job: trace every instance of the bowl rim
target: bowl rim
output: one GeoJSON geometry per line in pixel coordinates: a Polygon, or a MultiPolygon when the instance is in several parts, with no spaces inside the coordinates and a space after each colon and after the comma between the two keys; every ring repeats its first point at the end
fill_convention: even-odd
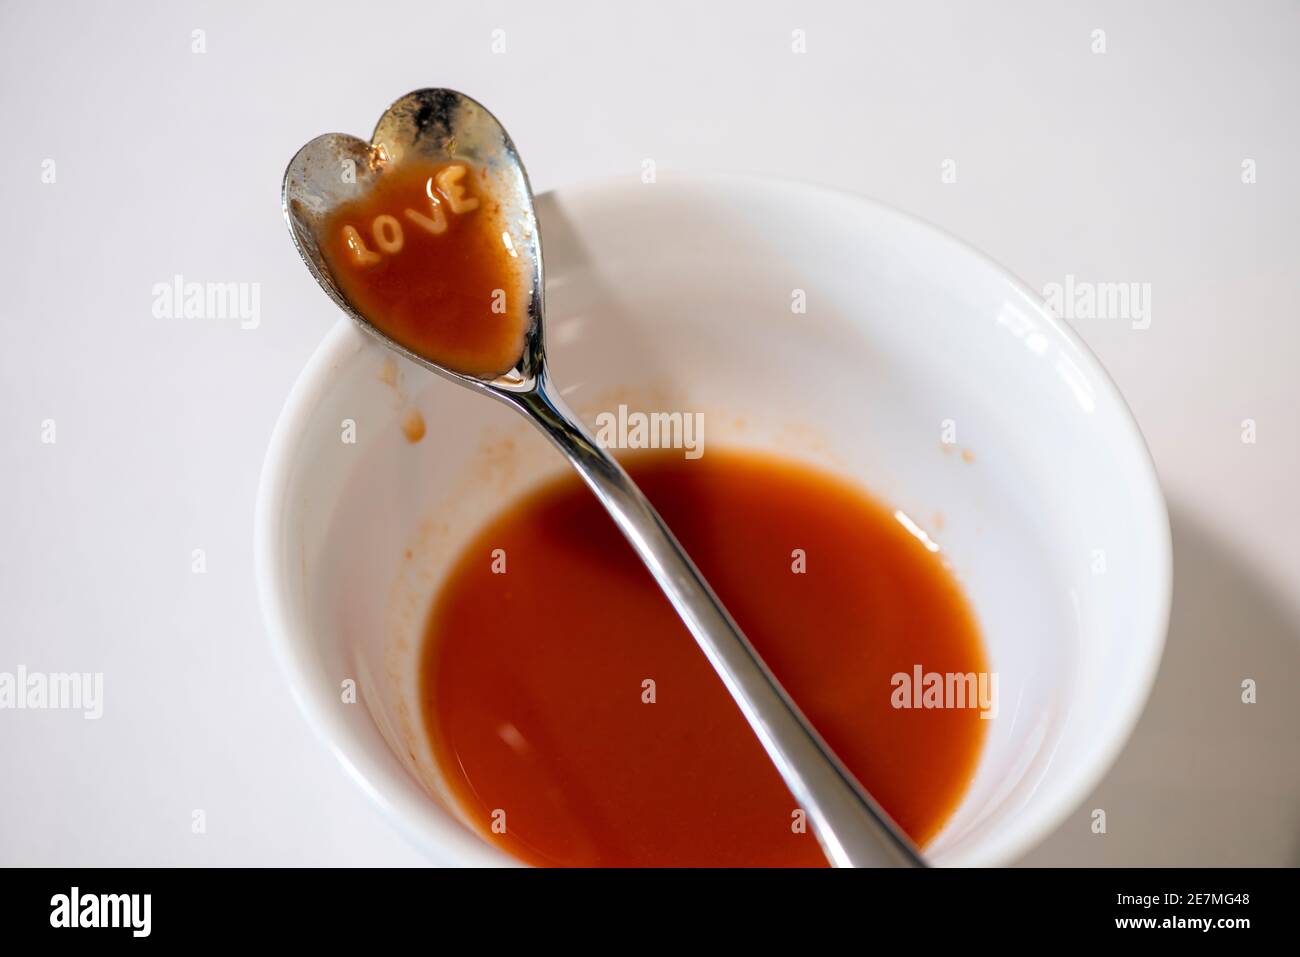
{"type": "MultiPolygon", "coordinates": [[[[308,420],[333,382],[333,371],[370,341],[345,315],[340,317],[305,363],[287,396],[269,440],[258,485],[253,528],[254,571],[259,601],[274,655],[304,718],[339,762],[397,830],[423,851],[453,856],[452,865],[522,865],[447,814],[431,814],[433,799],[411,788],[382,792],[375,779],[392,773],[372,756],[349,754],[339,742],[346,725],[324,686],[305,680],[310,636],[296,637],[300,623],[290,611],[278,570],[289,475],[308,420]]],[[[989,837],[978,849],[979,864],[1009,865],[1053,831],[1099,784],[1127,744],[1149,698],[1162,658],[1169,624],[1173,579],[1172,541],[1167,508],[1151,452],[1127,400],[1098,358],[1067,322],[1051,312],[1037,292],[994,258],[930,221],[869,196],[807,180],[751,173],[663,170],[662,185],[714,185],[813,192],[873,214],[880,220],[910,225],[928,242],[946,246],[1001,280],[1035,307],[1038,318],[1069,351],[1087,377],[1114,400],[1121,437],[1138,451],[1139,493],[1150,507],[1149,528],[1154,556],[1152,602],[1154,615],[1138,673],[1129,675],[1126,695],[1109,709],[1104,741],[1090,761],[1076,762],[1056,796],[1017,818],[1015,829],[989,837]]],[[[537,199],[592,201],[612,197],[640,186],[624,176],[584,180],[541,193],[537,199]]],[[[403,767],[397,771],[415,783],[403,767]]]]}

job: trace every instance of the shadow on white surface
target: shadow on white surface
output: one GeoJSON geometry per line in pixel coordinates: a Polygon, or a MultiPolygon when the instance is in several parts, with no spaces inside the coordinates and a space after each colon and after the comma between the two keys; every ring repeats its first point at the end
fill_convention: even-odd
{"type": "Polygon", "coordinates": [[[1140,866],[1295,866],[1300,863],[1300,678],[1300,620],[1284,600],[1260,580],[1198,516],[1170,502],[1174,558],[1173,606],[1167,646],[1151,699],[1126,749],[1102,783],[1062,826],[1019,863],[1034,866],[1091,865],[1140,866]],[[1242,703],[1242,683],[1248,678],[1257,682],[1257,704],[1242,703]],[[1106,811],[1106,834],[1092,833],[1093,810],[1106,811]]]}

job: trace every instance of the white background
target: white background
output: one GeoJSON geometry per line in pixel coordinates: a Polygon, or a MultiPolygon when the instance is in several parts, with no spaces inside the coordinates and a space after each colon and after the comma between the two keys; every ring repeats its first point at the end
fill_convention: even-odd
{"type": "Polygon", "coordinates": [[[0,668],[105,673],[105,717],[95,722],[67,712],[0,711],[0,864],[417,864],[423,862],[375,812],[298,715],[271,657],[255,598],[251,558],[252,509],[261,460],[282,399],[336,314],[299,263],[281,220],[278,191],[285,162],[312,135],[335,130],[365,135],[390,100],[418,86],[458,87],[486,103],[512,131],[539,191],[595,177],[639,177],[641,165],[767,172],[870,194],[933,221],[984,250],[1036,288],[1066,280],[1151,283],[1151,328],[1113,319],[1074,322],[1119,383],[1147,436],[1170,503],[1177,579],[1169,646],[1153,698],[1132,743],[1103,785],[1027,861],[1034,863],[1289,863],[1300,861],[1300,598],[1300,428],[1300,309],[1300,4],[1293,2],[705,4],[345,3],[80,4],[10,0],[0,10],[0,116],[5,130],[0,189],[0,450],[0,668]],[[154,319],[151,286],[179,274],[192,281],[261,283],[261,324],[251,331],[230,320],[154,319]],[[1242,679],[1258,680],[1259,704],[1240,704],[1242,679]],[[1107,810],[1108,834],[1091,835],[1089,811],[1107,810]],[[191,574],[192,549],[206,549],[208,574],[191,574]],[[206,812],[207,833],[191,834],[192,810],[206,812]],[[943,160],[956,161],[957,183],[940,182],[943,160]],[[806,31],[807,54],[791,53],[794,29],[806,31]],[[1257,443],[1241,442],[1243,419],[1256,421],[1257,443]],[[57,442],[41,443],[44,419],[56,420],[57,442]],[[191,52],[193,30],[206,30],[206,53],[191,52]],[[1258,182],[1242,183],[1243,160],[1255,160],[1258,182]],[[492,30],[505,30],[506,53],[492,53],[492,30]],[[56,182],[41,182],[45,159],[55,160],[56,182]]]}

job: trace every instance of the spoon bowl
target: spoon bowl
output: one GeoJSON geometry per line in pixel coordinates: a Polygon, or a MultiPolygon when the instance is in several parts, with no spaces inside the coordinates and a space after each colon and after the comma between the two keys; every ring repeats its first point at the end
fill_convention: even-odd
{"type": "Polygon", "coordinates": [[[307,268],[334,302],[365,330],[408,359],[462,385],[493,392],[526,392],[533,389],[544,363],[544,283],[542,251],[531,187],[513,142],[499,121],[483,105],[459,92],[443,89],[424,89],[407,94],[393,103],[380,119],[369,143],[349,134],[331,133],[316,137],[301,148],[286,168],[282,190],[282,205],[289,231],[307,268]],[[465,162],[487,172],[492,195],[502,206],[502,221],[511,224],[512,241],[530,294],[523,352],[514,368],[490,380],[464,374],[432,362],[386,334],[345,297],[322,251],[321,233],[333,209],[366,195],[385,171],[409,159],[422,159],[432,163],[465,162]]]}

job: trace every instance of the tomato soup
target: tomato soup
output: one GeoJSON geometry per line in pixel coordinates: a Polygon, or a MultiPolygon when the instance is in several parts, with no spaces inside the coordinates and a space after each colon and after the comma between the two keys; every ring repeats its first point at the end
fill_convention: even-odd
{"type": "Polygon", "coordinates": [[[465,374],[487,378],[509,371],[522,355],[531,291],[499,202],[493,198],[485,172],[464,163],[435,164],[410,160],[381,173],[367,195],[334,210],[322,228],[322,252],[341,291],[365,318],[398,343],[435,363],[465,374]]]}
{"type": "MultiPolygon", "coordinates": [[[[826,863],[812,831],[720,680],[647,572],[593,495],[574,477],[564,477],[514,503],[473,539],[434,600],[428,626],[421,673],[423,716],[438,763],[464,815],[485,838],[526,863],[555,866],[819,866],[826,863]]],[[[984,674],[987,666],[974,617],[955,579],[937,552],[908,522],[850,485],[812,468],[752,454],[714,450],[694,461],[673,453],[643,453],[624,462],[772,670],[841,759],[918,844],[929,842],[953,811],[975,771],[987,723],[975,707],[926,707],[899,680],[931,673],[984,674]]]]}

